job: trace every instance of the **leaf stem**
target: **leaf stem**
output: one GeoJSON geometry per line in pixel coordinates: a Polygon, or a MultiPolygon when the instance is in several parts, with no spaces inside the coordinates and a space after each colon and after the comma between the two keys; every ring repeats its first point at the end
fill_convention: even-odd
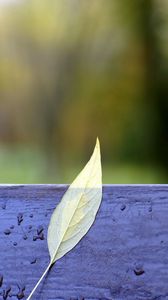
{"type": "Polygon", "coordinates": [[[52,262],[51,260],[48,266],[42,275],[41,278],[40,278],[35,286],[28,297],[27,300],[30,300],[35,291],[42,280],[49,270],[52,264],[52,262]]]}

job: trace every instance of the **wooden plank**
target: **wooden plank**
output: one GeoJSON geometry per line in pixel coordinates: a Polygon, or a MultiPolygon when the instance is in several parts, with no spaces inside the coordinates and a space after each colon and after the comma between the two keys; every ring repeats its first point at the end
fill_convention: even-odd
{"type": "MultiPolygon", "coordinates": [[[[141,300],[168,299],[168,185],[140,185],[136,186],[114,185],[105,185],[103,189],[103,201],[95,222],[89,232],[74,249],[56,263],[36,292],[32,299],[44,300],[63,299],[77,299],[94,300],[98,299],[123,300],[141,300]]],[[[11,289],[6,299],[17,300],[18,286],[25,286],[24,294],[26,298],[49,263],[46,235],[51,213],[60,200],[68,185],[0,185],[0,192],[0,286],[3,274],[3,282],[0,288],[0,299],[5,299],[4,292],[10,285],[11,289]],[[43,226],[44,240],[42,235],[36,241],[38,226],[43,226]]],[[[20,290],[20,298],[23,296],[20,290]]]]}

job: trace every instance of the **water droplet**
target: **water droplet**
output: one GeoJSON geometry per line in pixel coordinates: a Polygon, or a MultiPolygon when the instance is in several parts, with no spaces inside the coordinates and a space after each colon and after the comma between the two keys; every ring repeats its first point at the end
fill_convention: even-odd
{"type": "Polygon", "coordinates": [[[2,204],[1,208],[2,206],[2,209],[6,209],[6,204],[2,204]]]}
{"type": "Polygon", "coordinates": [[[44,240],[44,235],[42,231],[41,233],[35,236],[33,236],[33,241],[36,241],[37,239],[44,240]]]}
{"type": "Polygon", "coordinates": [[[6,300],[11,290],[11,287],[9,286],[8,285],[4,291],[3,289],[3,299],[6,300]]]}
{"type": "Polygon", "coordinates": [[[31,218],[33,218],[33,214],[32,213],[28,216],[31,218]]]}
{"type": "Polygon", "coordinates": [[[39,225],[37,229],[37,234],[40,235],[44,229],[42,225],[39,225]]]}
{"type": "Polygon", "coordinates": [[[19,289],[19,291],[16,296],[17,296],[17,299],[21,299],[24,298],[25,295],[24,294],[25,286],[21,284],[22,285],[18,285],[17,283],[17,285],[19,289]]]}
{"type": "Polygon", "coordinates": [[[42,231],[38,236],[38,237],[40,240],[44,240],[44,235],[42,231]]]}
{"type": "Polygon", "coordinates": [[[126,207],[125,203],[124,205],[123,203],[120,208],[121,211],[124,211],[126,207]]]}
{"type": "Polygon", "coordinates": [[[143,268],[142,264],[137,264],[134,269],[135,276],[136,275],[138,276],[144,274],[145,272],[143,268]]]}
{"type": "Polygon", "coordinates": [[[16,246],[17,246],[17,242],[13,242],[13,245],[16,246]]]}
{"type": "Polygon", "coordinates": [[[11,224],[10,229],[14,229],[14,225],[12,225],[11,224]]]}
{"type": "Polygon", "coordinates": [[[148,210],[150,212],[152,212],[152,206],[150,206],[148,210]]]}
{"type": "Polygon", "coordinates": [[[19,291],[17,295],[17,299],[23,299],[25,295],[24,294],[23,290],[21,291],[19,291]]]}
{"type": "Polygon", "coordinates": [[[19,226],[23,220],[23,213],[18,213],[17,217],[18,223],[19,226]]]}
{"type": "Polygon", "coordinates": [[[23,236],[24,241],[25,240],[27,240],[27,235],[25,233],[23,236]]]}
{"type": "Polygon", "coordinates": [[[0,274],[0,288],[2,286],[3,282],[3,276],[4,275],[0,274]]]}
{"type": "Polygon", "coordinates": [[[35,257],[31,259],[33,260],[30,261],[30,264],[35,264],[37,260],[35,257]]]}
{"type": "Polygon", "coordinates": [[[11,233],[10,229],[5,229],[4,232],[5,235],[9,235],[11,233]]]}

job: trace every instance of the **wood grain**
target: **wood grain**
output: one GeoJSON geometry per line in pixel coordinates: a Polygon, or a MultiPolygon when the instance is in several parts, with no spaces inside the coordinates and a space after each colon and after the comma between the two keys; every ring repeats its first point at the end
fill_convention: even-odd
{"type": "MultiPolygon", "coordinates": [[[[103,200],[95,222],[87,234],[76,247],[57,262],[50,271],[48,275],[38,289],[32,299],[45,300],[77,299],[94,300],[100,299],[119,300],[145,300],[168,299],[168,185],[105,185],[103,189],[103,200]]],[[[0,185],[0,286],[0,299],[9,299],[26,298],[49,263],[49,257],[46,238],[49,221],[52,213],[68,186],[64,185],[0,185]],[[37,230],[40,225],[44,228],[41,240],[37,234],[37,230]],[[18,214],[23,217],[18,225],[18,214]],[[5,291],[9,290],[9,285],[11,289],[5,296],[5,291]]]]}

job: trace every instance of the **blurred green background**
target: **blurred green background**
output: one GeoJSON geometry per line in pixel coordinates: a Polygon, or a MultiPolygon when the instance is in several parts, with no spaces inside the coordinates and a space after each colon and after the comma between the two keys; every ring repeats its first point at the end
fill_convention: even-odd
{"type": "Polygon", "coordinates": [[[156,0],[105,0],[9,0],[0,0],[0,183],[62,183],[71,182],[88,160],[93,150],[97,135],[100,140],[101,146],[104,183],[168,183],[168,124],[167,120],[168,110],[168,2],[156,0]]]}

